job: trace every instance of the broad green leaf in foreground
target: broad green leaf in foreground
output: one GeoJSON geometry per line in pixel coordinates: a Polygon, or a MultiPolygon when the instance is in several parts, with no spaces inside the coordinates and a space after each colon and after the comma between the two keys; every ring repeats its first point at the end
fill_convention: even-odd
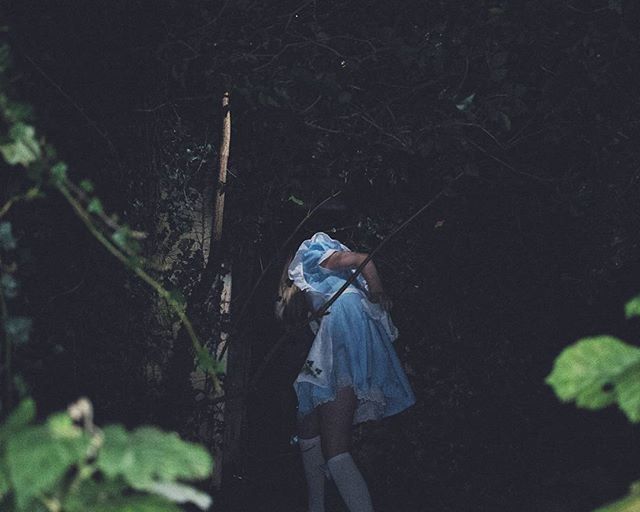
{"type": "Polygon", "coordinates": [[[0,504],[10,489],[10,483],[8,473],[6,469],[2,460],[0,460],[0,504]]]}
{"type": "Polygon", "coordinates": [[[69,468],[80,460],[85,455],[89,442],[88,436],[83,435],[77,439],[55,438],[48,426],[26,427],[13,435],[8,440],[6,452],[6,462],[19,510],[25,510],[31,500],[42,493],[51,490],[69,468]]]}
{"type": "Polygon", "coordinates": [[[128,432],[120,425],[104,427],[104,444],[97,461],[98,468],[110,478],[120,475],[134,488],[143,489],[152,483],[173,481],[179,479],[201,479],[210,475],[213,465],[211,457],[206,450],[198,445],[181,440],[176,433],[166,433],[152,427],[141,427],[132,432],[128,432]]]}
{"type": "Polygon", "coordinates": [[[595,512],[638,512],[640,509],[640,482],[636,482],[630,486],[631,488],[628,496],[622,499],[604,506],[594,511],[595,512]]]}
{"type": "Polygon", "coordinates": [[[24,427],[33,421],[36,412],[35,403],[32,399],[28,398],[21,401],[19,405],[14,409],[2,425],[0,425],[0,443],[7,439],[12,433],[17,431],[24,427]]]}
{"type": "Polygon", "coordinates": [[[546,383],[552,386],[559,399],[565,402],[574,400],[579,408],[598,409],[616,402],[632,422],[640,422],[640,349],[627,344],[614,337],[607,335],[582,339],[567,348],[556,358],[553,370],[546,379],[546,383]]]}

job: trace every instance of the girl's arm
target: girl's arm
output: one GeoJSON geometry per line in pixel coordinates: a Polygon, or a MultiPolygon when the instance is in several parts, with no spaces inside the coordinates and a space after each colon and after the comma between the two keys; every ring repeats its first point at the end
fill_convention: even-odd
{"type": "MultiPolygon", "coordinates": [[[[325,268],[333,270],[354,269],[358,267],[369,255],[365,253],[361,253],[342,251],[336,251],[320,264],[325,268]]],[[[371,259],[362,270],[362,274],[366,280],[369,290],[369,295],[373,302],[381,302],[386,310],[391,304],[385,294],[379,275],[374,263],[371,259]]]]}

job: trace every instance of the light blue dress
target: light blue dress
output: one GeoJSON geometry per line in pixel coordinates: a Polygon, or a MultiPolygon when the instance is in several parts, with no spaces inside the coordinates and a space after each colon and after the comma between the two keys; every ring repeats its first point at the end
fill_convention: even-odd
{"type": "MultiPolygon", "coordinates": [[[[298,398],[298,418],[308,414],[318,405],[335,399],[337,389],[346,386],[353,387],[359,403],[354,414],[353,424],[397,414],[415,403],[415,397],[393,346],[398,333],[388,313],[379,305],[369,301],[366,294],[367,286],[366,280],[360,274],[354,283],[348,287],[329,309],[329,314],[321,319],[319,325],[313,321],[311,326],[316,334],[305,363],[293,385],[298,398]]],[[[350,251],[347,247],[320,231],[301,244],[288,269],[289,278],[304,292],[312,309],[317,311],[345,283],[354,270],[330,270],[319,265],[336,251],[350,251]]]]}

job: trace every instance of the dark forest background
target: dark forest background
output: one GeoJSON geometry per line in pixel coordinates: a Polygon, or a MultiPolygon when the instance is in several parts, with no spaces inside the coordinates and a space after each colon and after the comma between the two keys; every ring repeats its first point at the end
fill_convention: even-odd
{"type": "MultiPolygon", "coordinates": [[[[616,408],[593,413],[560,404],[544,381],[561,349],[582,336],[609,332],[635,343],[639,324],[623,319],[623,303],[639,290],[640,193],[638,4],[621,0],[446,1],[174,1],[46,2],[23,0],[4,4],[21,98],[34,106],[36,124],[69,165],[69,175],[92,179],[106,208],[148,235],[143,244],[144,255],[159,265],[156,276],[189,297],[204,266],[203,213],[211,209],[224,91],[231,92],[232,132],[224,242],[239,281],[231,318],[264,267],[308,209],[338,190],[350,210],[337,224],[337,238],[370,252],[389,232],[443,189],[448,192],[376,254],[376,262],[395,305],[393,317],[402,335],[395,345],[419,401],[399,416],[356,427],[354,450],[379,511],[465,510],[583,511],[625,494],[629,483],[639,475],[637,431],[616,408]]],[[[177,350],[171,325],[154,296],[92,238],[61,198],[53,194],[43,200],[16,206],[9,215],[22,252],[23,308],[34,321],[32,344],[17,354],[17,363],[44,415],[85,394],[93,400],[100,422],[158,423],[206,444],[199,423],[211,415],[206,403],[185,398],[177,408],[168,407],[167,395],[181,375],[169,369],[177,350]]],[[[305,490],[297,448],[288,443],[295,430],[293,349],[288,347],[271,363],[258,392],[247,399],[240,464],[219,499],[219,510],[303,511],[305,490]]],[[[251,302],[244,339],[251,347],[251,374],[282,331],[272,316],[279,262],[251,302]]],[[[333,506],[341,506],[334,488],[333,506]]]]}

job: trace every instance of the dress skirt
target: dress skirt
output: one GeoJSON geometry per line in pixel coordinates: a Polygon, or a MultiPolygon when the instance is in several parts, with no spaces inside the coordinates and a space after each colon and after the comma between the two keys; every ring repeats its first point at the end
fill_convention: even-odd
{"type": "Polygon", "coordinates": [[[307,360],[294,384],[294,388],[298,398],[298,418],[304,417],[319,405],[335,399],[337,390],[346,386],[352,387],[358,400],[352,424],[379,419],[399,413],[415,403],[415,396],[393,346],[393,341],[397,334],[386,312],[377,304],[370,303],[361,293],[343,293],[330,308],[329,313],[322,319],[307,360]]]}

